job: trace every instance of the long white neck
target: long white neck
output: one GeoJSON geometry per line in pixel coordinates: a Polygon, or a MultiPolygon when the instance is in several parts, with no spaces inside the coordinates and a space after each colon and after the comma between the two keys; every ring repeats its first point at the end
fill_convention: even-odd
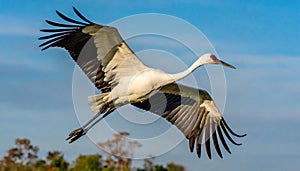
{"type": "Polygon", "coordinates": [[[174,82],[180,80],[184,78],[194,71],[197,68],[205,64],[205,62],[200,58],[196,61],[186,70],[176,74],[169,74],[172,78],[172,82],[174,82]]]}

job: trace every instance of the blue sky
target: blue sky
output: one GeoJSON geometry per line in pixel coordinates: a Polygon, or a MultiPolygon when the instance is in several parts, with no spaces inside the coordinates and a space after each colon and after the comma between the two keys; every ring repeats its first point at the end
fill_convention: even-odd
{"type": "MultiPolygon", "coordinates": [[[[38,30],[47,27],[43,19],[58,20],[54,10],[58,10],[70,16],[74,16],[71,6],[76,6],[83,14],[93,21],[104,24],[133,14],[150,13],[160,13],[175,16],[187,21],[203,32],[215,47],[219,55],[225,60],[235,65],[238,69],[234,71],[225,70],[227,85],[227,100],[224,114],[229,123],[239,132],[244,132],[249,135],[241,140],[244,146],[238,147],[231,147],[233,155],[225,155],[224,159],[217,159],[209,160],[205,158],[199,160],[194,154],[189,153],[186,140],[173,150],[155,159],[156,163],[165,163],[171,161],[185,165],[190,170],[249,170],[299,170],[300,151],[299,147],[300,137],[298,132],[300,119],[299,113],[300,89],[299,65],[300,61],[300,1],[260,1],[256,0],[244,1],[228,1],[224,3],[217,1],[151,1],[67,1],[0,1],[0,71],[1,75],[0,80],[1,87],[0,92],[0,156],[4,155],[17,137],[26,137],[30,139],[43,150],[39,153],[42,157],[48,150],[61,150],[69,160],[80,154],[89,154],[99,152],[93,143],[86,137],[71,145],[64,140],[69,131],[79,126],[75,113],[72,100],[72,76],[74,68],[74,64],[65,51],[58,49],[52,49],[44,52],[40,52],[38,37],[42,35],[38,30]]],[[[206,78],[204,69],[199,69],[194,73],[206,78]]],[[[141,48],[132,43],[133,49],[141,48]]],[[[114,122],[113,118],[108,118],[108,122],[114,122]]],[[[191,64],[192,60],[186,63],[191,64]]]]}

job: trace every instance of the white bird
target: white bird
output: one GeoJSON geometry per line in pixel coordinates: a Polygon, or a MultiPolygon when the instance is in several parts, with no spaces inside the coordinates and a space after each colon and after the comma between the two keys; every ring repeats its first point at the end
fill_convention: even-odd
{"type": "Polygon", "coordinates": [[[193,151],[195,143],[198,156],[200,159],[201,151],[201,143],[205,143],[207,155],[211,159],[210,140],[212,136],[214,146],[221,159],[222,155],[219,145],[217,135],[226,151],[230,152],[229,148],[223,136],[223,132],[228,140],[237,145],[242,145],[235,142],[230,136],[228,132],[237,137],[242,137],[246,135],[239,135],[233,132],[226,123],[213,101],[211,97],[206,91],[189,87],[175,83],[177,81],[183,79],[199,67],[206,64],[220,64],[235,69],[235,67],[220,60],[214,55],[209,53],[203,55],[197,60],[185,71],[175,74],[168,74],[161,70],[148,67],[142,63],[122,38],[117,29],[113,27],[96,24],[85,18],[77,9],[73,7],[74,11],[83,21],[77,21],[68,17],[57,11],[55,12],[69,24],[63,24],[45,20],[48,24],[61,28],[44,29],[40,30],[43,32],[54,33],[38,39],[47,41],[41,44],[42,50],[48,49],[50,47],[58,47],[65,48],[69,53],[73,59],[92,82],[102,93],[88,98],[92,111],[97,114],[80,128],[70,133],[67,139],[71,143],[87,133],[88,130],[105,117],[119,107],[127,104],[131,104],[137,107],[159,115],[175,125],[186,137],[189,141],[190,150],[193,151]]]}

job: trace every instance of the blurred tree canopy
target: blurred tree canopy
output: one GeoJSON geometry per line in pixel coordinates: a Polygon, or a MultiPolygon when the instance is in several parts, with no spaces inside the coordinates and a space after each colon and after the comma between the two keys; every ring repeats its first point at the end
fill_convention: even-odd
{"type": "Polygon", "coordinates": [[[129,133],[125,132],[121,132],[112,136],[115,137],[111,140],[108,140],[104,142],[100,143],[98,143],[98,146],[107,154],[107,158],[105,161],[107,168],[110,168],[114,170],[129,171],[131,167],[131,157],[132,159],[134,153],[137,148],[141,147],[141,143],[140,145],[137,141],[132,141],[128,140],[129,133]]]}
{"type": "Polygon", "coordinates": [[[95,154],[93,155],[81,155],[76,159],[74,167],[70,170],[75,171],[97,171],[102,169],[102,156],[98,155],[100,154],[95,154]]]}
{"type": "Polygon", "coordinates": [[[133,168],[131,158],[137,148],[142,146],[137,142],[128,140],[129,133],[125,132],[121,132],[121,133],[113,135],[113,139],[105,142],[98,143],[99,147],[105,152],[106,156],[104,159],[100,154],[80,155],[73,161],[69,163],[64,157],[63,153],[59,151],[49,151],[44,159],[39,158],[38,155],[39,147],[31,144],[31,140],[24,138],[17,138],[15,141],[15,146],[7,150],[7,154],[0,159],[0,171],[128,171],[132,170],[141,171],[185,171],[184,166],[173,163],[169,163],[165,166],[161,165],[156,165],[153,163],[153,159],[144,159],[144,168],[133,168]]]}

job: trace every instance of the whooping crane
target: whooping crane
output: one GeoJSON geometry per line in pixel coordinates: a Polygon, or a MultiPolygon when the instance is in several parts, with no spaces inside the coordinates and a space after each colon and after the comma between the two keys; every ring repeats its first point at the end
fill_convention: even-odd
{"type": "Polygon", "coordinates": [[[66,49],[73,59],[101,93],[97,95],[89,97],[88,100],[92,110],[96,115],[80,128],[70,133],[67,139],[71,143],[87,133],[93,126],[117,108],[127,104],[131,104],[137,107],[151,112],[163,117],[182,131],[188,140],[191,152],[193,152],[195,144],[198,156],[200,159],[201,151],[201,143],[205,142],[206,151],[209,158],[211,158],[210,142],[210,138],[212,138],[214,146],[219,156],[222,158],[222,154],[219,145],[217,135],[226,151],[230,153],[230,150],[224,138],[223,133],[229,141],[236,145],[241,145],[232,139],[229,133],[237,137],[242,137],[246,135],[239,135],[233,132],[226,123],[221,114],[215,105],[210,95],[204,90],[189,87],[175,83],[177,81],[187,76],[200,66],[207,64],[218,64],[235,69],[235,67],[218,59],[215,55],[208,53],[203,55],[198,59],[185,71],[175,74],[168,74],[161,70],[148,67],[142,63],[122,38],[117,29],[113,27],[96,24],[85,18],[77,9],[73,7],[74,11],[83,21],[77,21],[68,17],[56,10],[57,15],[69,23],[65,24],[44,20],[50,25],[61,28],[41,29],[42,32],[52,33],[38,39],[47,41],[41,44],[42,50],[52,47],[60,47],[66,49]],[[165,106],[160,103],[164,98],[167,101],[165,106]],[[84,52],[80,52],[86,48],[90,51],[84,52]]]}

